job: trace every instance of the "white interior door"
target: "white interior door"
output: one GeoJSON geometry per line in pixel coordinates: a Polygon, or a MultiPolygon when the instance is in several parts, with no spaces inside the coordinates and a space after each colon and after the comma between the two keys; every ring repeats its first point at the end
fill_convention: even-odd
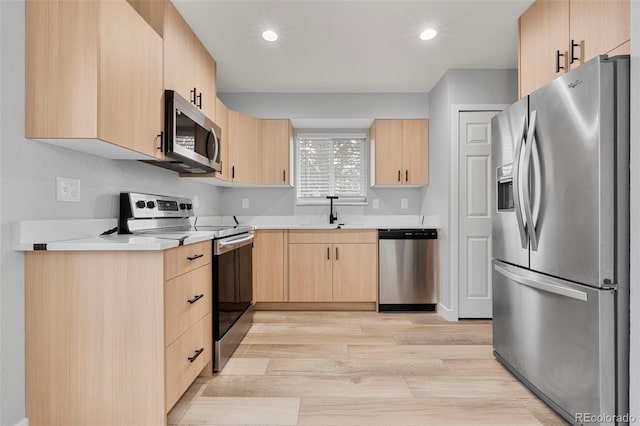
{"type": "Polygon", "coordinates": [[[490,119],[500,111],[461,111],[459,117],[459,214],[458,266],[459,290],[459,318],[492,318],[491,283],[491,221],[490,194],[492,178],[491,171],[490,119]]]}

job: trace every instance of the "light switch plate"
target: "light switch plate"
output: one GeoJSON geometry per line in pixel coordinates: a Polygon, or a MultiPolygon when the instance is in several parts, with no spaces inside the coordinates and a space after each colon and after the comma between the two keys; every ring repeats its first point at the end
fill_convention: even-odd
{"type": "Polygon", "coordinates": [[[401,200],[401,208],[403,209],[407,209],[408,207],[408,199],[404,198],[402,199],[401,200]]]}
{"type": "Polygon", "coordinates": [[[61,177],[56,177],[56,200],[60,202],[80,202],[80,180],[71,178],[61,177]]]}
{"type": "Polygon", "coordinates": [[[244,209],[248,209],[249,207],[249,199],[242,199],[242,208],[244,209]]]}
{"type": "Polygon", "coordinates": [[[372,208],[375,209],[379,209],[379,199],[373,199],[372,202],[372,208]]]}

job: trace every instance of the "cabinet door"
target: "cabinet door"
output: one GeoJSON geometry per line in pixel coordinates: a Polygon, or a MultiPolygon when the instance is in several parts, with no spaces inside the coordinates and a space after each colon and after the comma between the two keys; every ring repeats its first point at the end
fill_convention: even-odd
{"type": "Polygon", "coordinates": [[[254,238],[253,254],[254,278],[254,290],[253,294],[255,302],[284,302],[284,230],[256,230],[254,238]]]}
{"type": "Polygon", "coordinates": [[[263,170],[261,183],[271,185],[287,185],[290,181],[290,148],[293,136],[291,122],[285,119],[271,119],[267,120],[262,120],[262,164],[263,170]]]}
{"type": "Polygon", "coordinates": [[[99,38],[100,42],[98,109],[98,138],[152,156],[161,157],[159,134],[162,128],[162,39],[125,0],[100,2],[99,38]]]}
{"type": "Polygon", "coordinates": [[[377,293],[377,244],[333,244],[333,251],[334,258],[332,276],[333,274],[333,301],[338,302],[375,302],[377,293]]]}
{"type": "Polygon", "coordinates": [[[216,99],[216,63],[204,46],[198,39],[194,37],[195,47],[195,78],[194,85],[197,90],[197,105],[207,117],[213,120],[215,119],[216,99]]]}
{"type": "Polygon", "coordinates": [[[403,183],[402,142],[402,120],[388,120],[375,120],[371,128],[370,134],[371,154],[375,159],[372,163],[375,169],[372,178],[372,182],[376,185],[399,185],[403,183]]]}
{"type": "Polygon", "coordinates": [[[289,302],[330,302],[333,300],[332,291],[332,261],[333,257],[331,244],[289,244],[289,302]]]}
{"type": "Polygon", "coordinates": [[[94,2],[71,2],[70,1],[26,1],[26,113],[25,132],[27,138],[77,138],[82,139],[95,138],[97,134],[97,92],[98,78],[97,74],[98,54],[98,4],[94,2]]]}
{"type": "Polygon", "coordinates": [[[519,93],[521,97],[529,94],[568,70],[569,28],[569,0],[538,0],[520,17],[519,24],[520,47],[519,54],[519,93]],[[556,71],[557,50],[564,55],[560,59],[560,66],[564,67],[564,70],[556,71]]]}
{"type": "Polygon", "coordinates": [[[220,179],[225,180],[230,180],[229,149],[229,112],[226,106],[217,98],[216,99],[215,119],[214,121],[221,129],[221,145],[220,147],[221,151],[220,155],[221,161],[221,171],[219,174],[220,179]]]}
{"type": "Polygon", "coordinates": [[[186,99],[193,102],[194,77],[195,61],[195,36],[188,25],[172,3],[168,1],[166,8],[163,36],[164,64],[164,85],[165,89],[175,90],[186,99]]]}
{"type": "Polygon", "coordinates": [[[630,0],[570,0],[570,35],[572,40],[580,46],[575,48],[575,57],[579,58],[571,66],[576,67],[598,55],[607,53],[626,42],[630,39],[630,0]]]}
{"type": "Polygon", "coordinates": [[[403,169],[401,178],[405,184],[416,185],[424,185],[428,183],[428,165],[429,161],[428,154],[428,120],[424,119],[419,119],[415,120],[402,120],[402,141],[403,169]]]}
{"type": "Polygon", "coordinates": [[[259,179],[261,175],[262,168],[258,159],[258,150],[262,136],[262,130],[260,121],[256,118],[240,113],[233,111],[229,111],[229,149],[231,172],[231,181],[245,183],[259,183],[259,179]]]}
{"type": "Polygon", "coordinates": [[[149,25],[162,37],[163,35],[165,7],[168,0],[127,0],[130,5],[134,8],[149,25]]]}

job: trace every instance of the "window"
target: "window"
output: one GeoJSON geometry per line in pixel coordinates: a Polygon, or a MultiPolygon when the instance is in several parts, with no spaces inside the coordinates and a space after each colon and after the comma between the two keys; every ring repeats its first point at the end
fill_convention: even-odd
{"type": "Polygon", "coordinates": [[[326,203],[326,196],[331,195],[339,196],[341,202],[365,202],[367,193],[366,170],[366,135],[344,135],[340,136],[324,135],[299,135],[297,141],[297,198],[299,204],[312,203],[322,200],[326,203]]]}

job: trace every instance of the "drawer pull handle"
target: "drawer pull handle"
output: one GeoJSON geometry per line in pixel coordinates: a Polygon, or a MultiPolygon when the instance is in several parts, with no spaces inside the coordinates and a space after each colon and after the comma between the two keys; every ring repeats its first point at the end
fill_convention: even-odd
{"type": "Polygon", "coordinates": [[[204,348],[200,348],[200,349],[195,351],[194,355],[192,357],[188,357],[189,362],[192,363],[197,359],[204,350],[204,348]]]}
{"type": "Polygon", "coordinates": [[[190,261],[191,261],[195,260],[204,256],[204,254],[199,254],[192,256],[186,258],[190,261]]]}
{"type": "Polygon", "coordinates": [[[204,294],[198,294],[200,295],[195,295],[193,299],[190,299],[186,301],[190,304],[193,304],[199,300],[204,297],[204,294]]]}

